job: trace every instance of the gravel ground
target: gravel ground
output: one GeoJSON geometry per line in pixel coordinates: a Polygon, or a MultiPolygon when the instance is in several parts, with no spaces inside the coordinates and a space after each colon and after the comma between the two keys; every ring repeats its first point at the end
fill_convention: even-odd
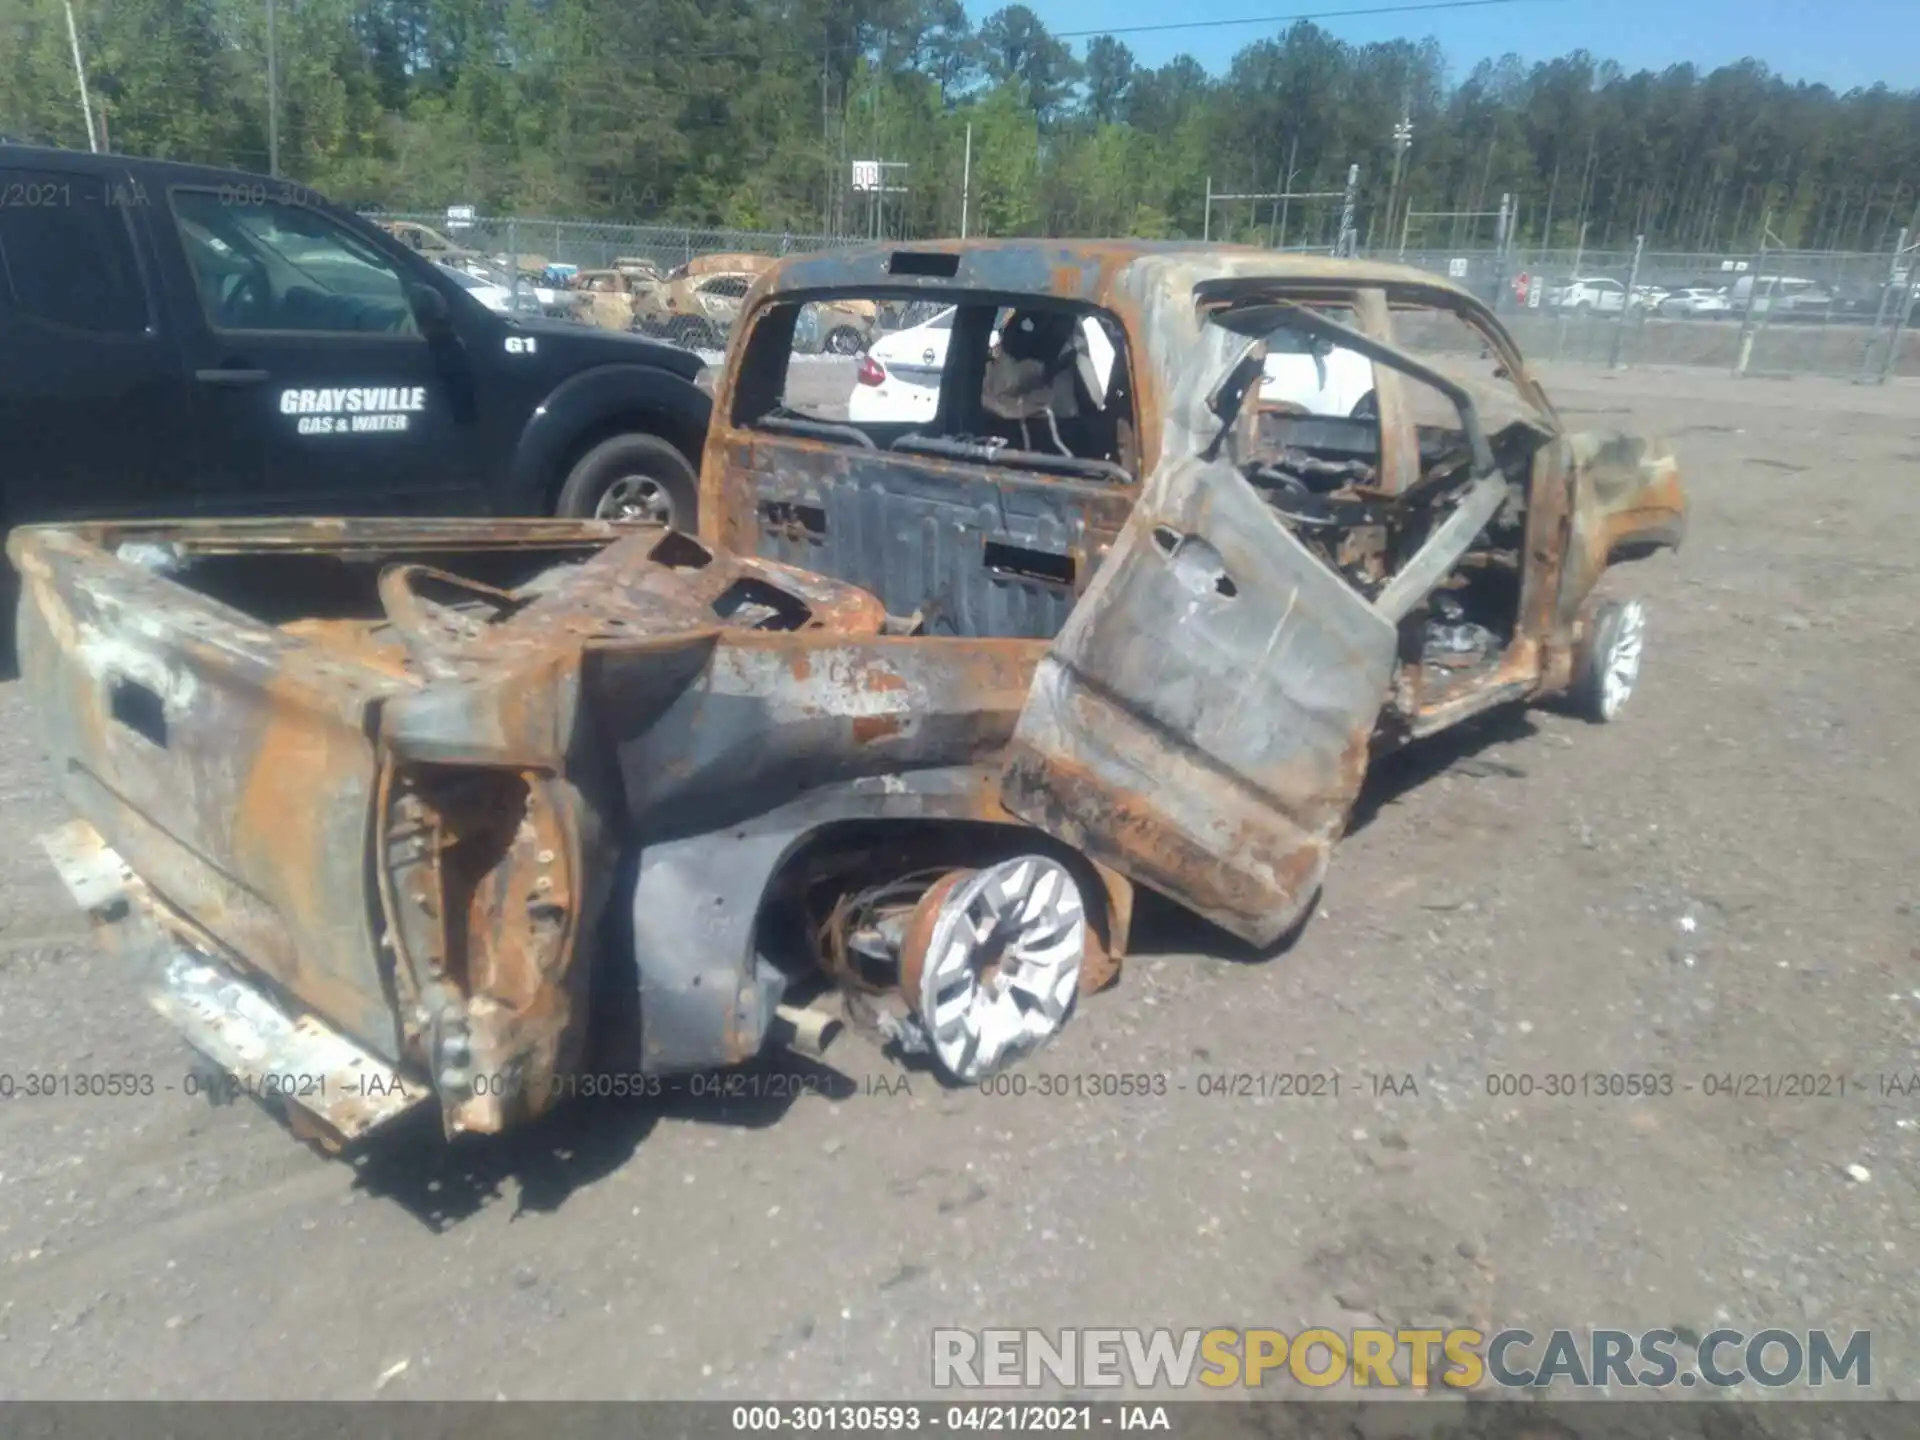
{"type": "Polygon", "coordinates": [[[0,686],[0,795],[14,843],[0,857],[0,1070],[151,1073],[153,1096],[0,1102],[0,1395],[57,1397],[466,1397],[895,1397],[928,1393],[934,1325],[1395,1325],[1872,1328],[1876,1392],[1920,1393],[1914,1098],[1883,1092],[1880,1078],[1912,1075],[1920,997],[1920,820],[1912,769],[1920,391],[1676,373],[1564,371],[1546,377],[1574,423],[1660,429],[1675,440],[1696,507],[1688,550],[1615,575],[1648,600],[1653,623],[1640,695],[1611,728],[1533,711],[1405,755],[1376,771],[1313,921],[1290,951],[1264,964],[1225,954],[1177,915],[1149,916],[1142,951],[1029,1073],[1165,1076],[1166,1095],[1131,1099],[945,1092],[848,1038],[836,1048],[837,1094],[579,1108],[501,1145],[391,1141],[358,1167],[317,1158],[249,1103],[216,1108],[178,1093],[188,1057],[114,964],[96,954],[31,837],[62,819],[15,685],[0,686]],[[1842,1071],[1867,1088],[1844,1099],[1708,1098],[1706,1076],[1842,1071]],[[1338,1099],[1203,1098],[1201,1075],[1338,1072],[1338,1099]],[[1545,1075],[1584,1071],[1673,1074],[1673,1095],[1636,1100],[1547,1098],[1545,1075]],[[1533,1077],[1532,1097],[1490,1098],[1488,1076],[1533,1077]]]}

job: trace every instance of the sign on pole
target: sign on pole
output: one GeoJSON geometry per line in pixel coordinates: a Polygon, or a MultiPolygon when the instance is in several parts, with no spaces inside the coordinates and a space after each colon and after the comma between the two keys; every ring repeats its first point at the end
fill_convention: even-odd
{"type": "Polygon", "coordinates": [[[1468,260],[1463,257],[1449,258],[1448,267],[1448,275],[1452,278],[1465,278],[1468,274],[1468,260]]]}
{"type": "Polygon", "coordinates": [[[852,188],[857,191],[873,191],[881,188],[881,166],[879,161],[853,161],[852,166],[852,188]]]}
{"type": "Polygon", "coordinates": [[[470,228],[475,217],[475,208],[470,205],[449,205],[446,211],[446,224],[449,229],[456,230],[470,228]]]}

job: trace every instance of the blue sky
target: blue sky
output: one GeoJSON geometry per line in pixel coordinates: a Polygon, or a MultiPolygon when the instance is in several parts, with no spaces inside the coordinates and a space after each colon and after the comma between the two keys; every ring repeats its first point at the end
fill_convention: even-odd
{"type": "MultiPolygon", "coordinates": [[[[1481,59],[1513,50],[1530,62],[1582,48],[1637,70],[1688,61],[1706,70],[1751,54],[1790,78],[1822,82],[1841,90],[1883,81],[1898,89],[1920,88],[1920,0],[1588,0],[1523,0],[1473,9],[1316,20],[1335,36],[1357,43],[1405,37],[1437,37],[1457,73],[1481,59]]],[[[1380,0],[1200,0],[1180,7],[1162,0],[1026,0],[1054,32],[1118,29],[1127,26],[1360,8],[1380,0]]],[[[1185,50],[1217,73],[1239,47],[1283,27],[1267,23],[1120,35],[1143,64],[1158,65],[1185,50]]],[[[999,7],[1000,0],[967,0],[976,21],[999,7]]]]}

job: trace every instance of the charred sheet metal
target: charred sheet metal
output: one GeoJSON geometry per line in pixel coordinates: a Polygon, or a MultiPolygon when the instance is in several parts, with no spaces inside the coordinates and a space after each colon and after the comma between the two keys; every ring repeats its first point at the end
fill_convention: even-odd
{"type": "MultiPolygon", "coordinates": [[[[294,524],[273,530],[223,524],[18,530],[11,549],[24,578],[22,664],[70,798],[205,948],[171,987],[170,1015],[233,1061],[248,1045],[284,1070],[301,1037],[324,1033],[439,1102],[448,1131],[498,1132],[549,1107],[589,1058],[594,1005],[622,986],[641,1023],[601,1038],[600,1056],[658,1071],[736,1063],[760,1050],[795,971],[763,956],[762,910],[785,865],[820,834],[858,823],[902,835],[936,825],[1031,836],[997,797],[997,768],[1044,644],[884,635],[885,609],[872,594],[776,563],[714,552],[684,535],[597,526],[294,524]],[[239,1046],[235,975],[279,1018],[239,1046]],[[600,924],[616,886],[624,895],[611,928],[600,924]]],[[[1123,949],[1131,896],[1123,878],[1092,879],[1106,955],[1123,949]]],[[[359,1133],[367,1118],[342,1114],[327,1122],[341,1135],[359,1133]]]]}

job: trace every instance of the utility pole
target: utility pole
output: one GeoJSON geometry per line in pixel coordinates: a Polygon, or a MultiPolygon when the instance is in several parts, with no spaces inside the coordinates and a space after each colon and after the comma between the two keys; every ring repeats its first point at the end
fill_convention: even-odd
{"type": "Polygon", "coordinates": [[[266,38],[268,118],[270,175],[277,178],[279,174],[278,100],[276,38],[276,0],[266,0],[266,38]]]}
{"type": "Polygon", "coordinates": [[[76,25],[71,0],[65,0],[65,16],[89,144],[90,151],[97,153],[99,149],[76,25]]]}
{"type": "Polygon", "coordinates": [[[1410,146],[1413,132],[1408,111],[1404,107],[1402,119],[1395,125],[1392,136],[1395,149],[1395,157],[1384,234],[1392,234],[1392,221],[1398,209],[1404,158],[1410,146]]]}
{"type": "Polygon", "coordinates": [[[963,163],[963,186],[960,219],[960,238],[967,238],[968,231],[970,188],[971,133],[972,127],[970,121],[966,127],[963,163]]]}

